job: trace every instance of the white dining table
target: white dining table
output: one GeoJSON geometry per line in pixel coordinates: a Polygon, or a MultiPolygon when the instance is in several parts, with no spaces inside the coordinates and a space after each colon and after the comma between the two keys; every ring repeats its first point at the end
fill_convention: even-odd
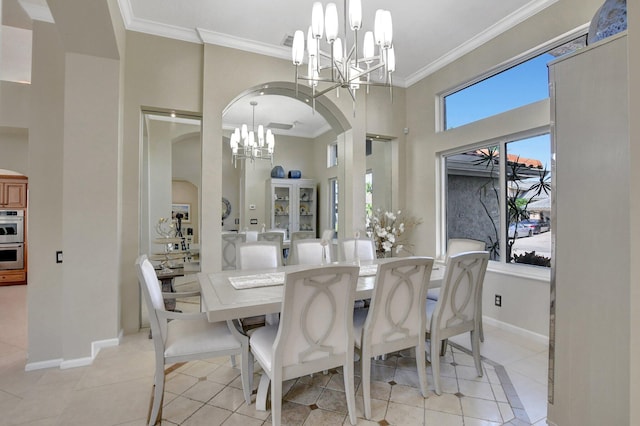
{"type": "MultiPolygon", "coordinates": [[[[297,265],[289,265],[277,268],[264,270],[230,270],[210,273],[201,272],[197,275],[201,290],[202,303],[209,321],[213,322],[276,313],[280,312],[282,300],[284,277],[286,273],[321,266],[297,265]]],[[[358,280],[356,292],[356,300],[371,298],[374,289],[376,265],[389,259],[360,261],[360,276],[358,280]]],[[[430,279],[429,288],[436,288],[440,286],[443,276],[443,266],[434,265],[430,279]]],[[[352,262],[335,262],[330,265],[348,264],[352,265],[352,262]]]]}

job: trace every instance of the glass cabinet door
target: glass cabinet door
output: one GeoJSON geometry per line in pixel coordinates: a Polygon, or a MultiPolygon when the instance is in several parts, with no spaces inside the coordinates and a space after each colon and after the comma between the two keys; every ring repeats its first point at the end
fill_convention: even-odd
{"type": "Polygon", "coordinates": [[[316,215],[316,189],[315,185],[299,185],[298,190],[299,216],[299,231],[316,231],[316,222],[317,224],[316,215]]]}
{"type": "Polygon", "coordinates": [[[272,212],[273,214],[271,224],[271,228],[286,229],[287,231],[286,235],[288,239],[289,232],[296,230],[291,228],[291,220],[290,211],[292,203],[292,185],[284,185],[272,184],[272,191],[273,201],[272,212]]]}

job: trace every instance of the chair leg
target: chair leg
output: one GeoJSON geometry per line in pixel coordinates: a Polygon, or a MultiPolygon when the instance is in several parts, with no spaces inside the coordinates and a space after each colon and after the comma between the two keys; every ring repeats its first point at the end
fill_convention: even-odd
{"type": "Polygon", "coordinates": [[[431,358],[432,372],[434,380],[435,393],[438,395],[441,395],[440,366],[440,358],[438,355],[438,350],[439,342],[432,333],[431,335],[430,348],[431,358]]]}
{"type": "Polygon", "coordinates": [[[279,426],[281,423],[282,399],[282,382],[281,378],[276,379],[274,376],[274,380],[271,381],[271,408],[272,426],[279,426]]]}
{"type": "Polygon", "coordinates": [[[270,379],[266,373],[262,373],[260,381],[258,387],[256,398],[256,410],[261,411],[267,411],[267,400],[269,389],[270,379]]]}
{"type": "Polygon", "coordinates": [[[154,382],[152,399],[152,403],[150,411],[148,418],[148,422],[149,426],[156,425],[161,419],[161,418],[164,390],[165,375],[163,370],[161,367],[160,371],[156,371],[154,382]]]}
{"type": "Polygon", "coordinates": [[[364,404],[364,412],[366,420],[371,418],[371,398],[370,391],[371,385],[370,381],[371,375],[371,357],[367,354],[361,354],[362,374],[362,385],[364,404]]]}
{"type": "Polygon", "coordinates": [[[345,391],[350,423],[355,426],[356,422],[355,391],[354,380],[354,364],[352,356],[343,367],[344,377],[344,381],[345,391]]]}
{"type": "Polygon", "coordinates": [[[484,338],[483,325],[482,317],[480,314],[479,329],[479,338],[481,342],[484,342],[484,338]]]}
{"type": "Polygon", "coordinates": [[[427,378],[426,371],[426,349],[423,345],[419,345],[415,347],[416,356],[416,360],[419,379],[421,391],[424,398],[428,396],[427,378]]]}
{"type": "Polygon", "coordinates": [[[480,338],[478,330],[473,330],[470,332],[471,338],[472,352],[476,369],[479,378],[483,376],[483,371],[481,362],[480,349],[480,338]]]}
{"type": "Polygon", "coordinates": [[[252,357],[247,348],[245,349],[243,344],[243,353],[241,356],[241,378],[245,400],[248,406],[251,404],[252,376],[253,373],[249,366],[249,365],[253,363],[252,357]]]}
{"type": "Polygon", "coordinates": [[[230,359],[232,368],[236,368],[236,359],[235,355],[230,355],[230,359]]]}

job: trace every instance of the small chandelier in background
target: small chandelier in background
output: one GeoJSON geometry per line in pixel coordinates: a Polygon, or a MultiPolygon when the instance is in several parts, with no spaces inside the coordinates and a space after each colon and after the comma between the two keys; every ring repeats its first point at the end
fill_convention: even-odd
{"type": "Polygon", "coordinates": [[[316,98],[334,89],[342,88],[346,89],[353,99],[355,111],[356,90],[362,85],[378,85],[392,86],[391,76],[396,66],[393,38],[391,13],[387,10],[378,9],[375,14],[374,31],[365,31],[362,48],[358,45],[358,33],[362,27],[362,13],[361,0],[350,0],[347,14],[347,0],[343,2],[344,40],[338,36],[339,24],[336,3],[328,3],[323,14],[323,5],[319,2],[314,2],[312,9],[312,23],[307,32],[306,49],[308,53],[308,75],[304,76],[299,75],[298,68],[303,62],[305,47],[304,33],[300,30],[295,32],[292,47],[292,59],[296,69],[296,88],[299,80],[308,81],[313,90],[314,110],[316,98]],[[350,28],[353,32],[353,45],[349,48],[347,40],[347,15],[350,28]],[[330,49],[329,53],[321,50],[321,41],[323,34],[330,49]],[[320,83],[327,83],[330,85],[323,89],[316,89],[320,83]],[[377,82],[372,80],[371,74],[378,70],[377,82]],[[374,45],[378,46],[377,53],[374,45]]]}
{"type": "Polygon", "coordinates": [[[255,109],[257,102],[251,100],[250,104],[253,108],[251,129],[244,123],[241,128],[235,129],[230,138],[230,145],[232,153],[232,160],[236,168],[238,160],[249,160],[252,162],[257,159],[268,160],[273,164],[273,157],[275,146],[275,138],[270,128],[265,133],[263,125],[259,125],[256,132],[255,123],[255,109]]]}

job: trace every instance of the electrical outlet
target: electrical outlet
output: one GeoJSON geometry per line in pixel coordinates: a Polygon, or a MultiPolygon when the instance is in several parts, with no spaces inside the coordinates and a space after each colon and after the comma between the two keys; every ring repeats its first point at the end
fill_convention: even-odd
{"type": "Polygon", "coordinates": [[[502,303],[502,296],[497,294],[495,296],[495,305],[499,307],[501,307],[502,303]]]}

